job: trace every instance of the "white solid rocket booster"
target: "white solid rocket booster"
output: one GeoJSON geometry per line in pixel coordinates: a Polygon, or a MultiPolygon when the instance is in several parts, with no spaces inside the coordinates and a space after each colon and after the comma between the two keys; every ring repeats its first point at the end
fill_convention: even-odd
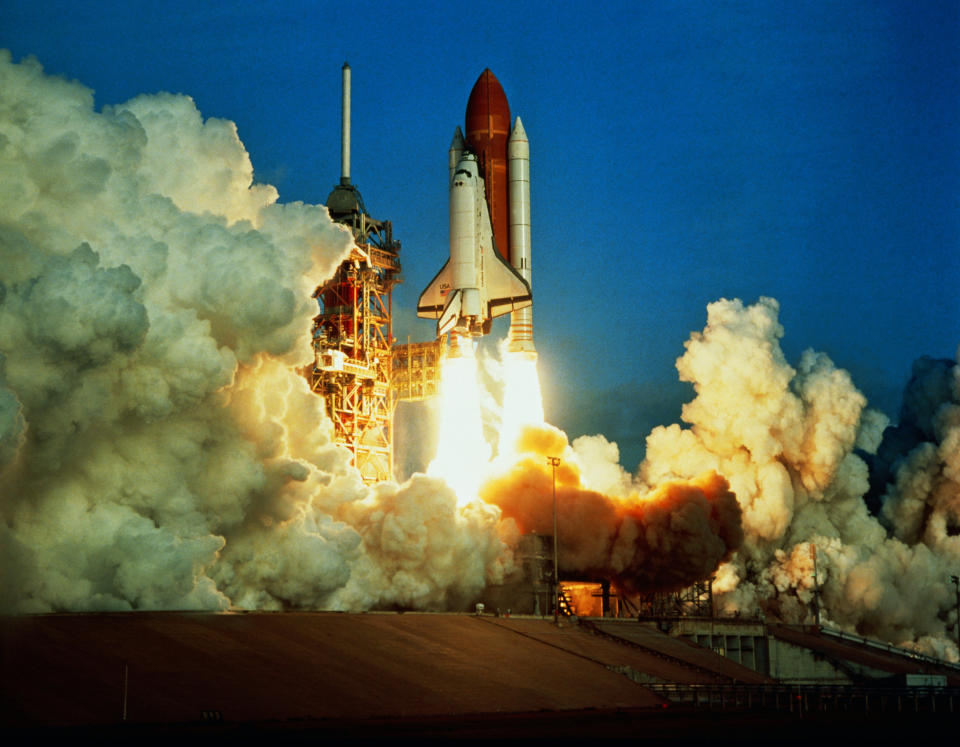
{"type": "MultiPolygon", "coordinates": [[[[521,119],[517,117],[508,142],[509,208],[510,262],[532,289],[529,148],[529,144],[521,119]]],[[[512,312],[509,333],[509,348],[511,352],[535,353],[532,322],[532,305],[512,312]]]]}

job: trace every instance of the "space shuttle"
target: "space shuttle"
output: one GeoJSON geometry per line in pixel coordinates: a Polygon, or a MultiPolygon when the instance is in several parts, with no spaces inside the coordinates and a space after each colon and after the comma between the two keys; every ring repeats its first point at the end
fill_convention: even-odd
{"type": "Polygon", "coordinates": [[[449,258],[421,295],[417,307],[418,317],[437,319],[437,337],[450,332],[473,338],[489,333],[493,318],[511,313],[510,349],[535,353],[532,340],[530,269],[529,178],[529,145],[519,117],[511,132],[509,109],[503,89],[488,68],[481,74],[469,98],[466,115],[467,137],[457,126],[449,152],[449,209],[450,231],[449,258]]]}
{"type": "MultiPolygon", "coordinates": [[[[493,318],[530,306],[532,299],[529,283],[497,252],[486,198],[484,180],[480,177],[476,155],[465,150],[458,161],[451,179],[449,200],[450,220],[450,252],[448,260],[419,298],[418,316],[438,319],[437,337],[452,331],[462,336],[475,337],[489,333],[493,318]]],[[[455,140],[463,138],[458,127],[455,140]]]]}

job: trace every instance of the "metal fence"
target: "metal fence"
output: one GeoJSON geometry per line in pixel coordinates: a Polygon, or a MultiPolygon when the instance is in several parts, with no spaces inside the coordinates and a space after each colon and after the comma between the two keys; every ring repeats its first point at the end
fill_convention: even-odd
{"type": "Polygon", "coordinates": [[[656,683],[644,685],[674,704],[714,710],[766,710],[796,712],[903,712],[960,712],[960,688],[948,687],[862,687],[814,685],[691,685],[656,683]]]}

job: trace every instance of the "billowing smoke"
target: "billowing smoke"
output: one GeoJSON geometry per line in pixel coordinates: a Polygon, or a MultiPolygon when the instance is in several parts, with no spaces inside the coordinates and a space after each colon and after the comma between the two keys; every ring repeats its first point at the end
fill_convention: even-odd
{"type": "Polygon", "coordinates": [[[876,485],[885,489],[882,514],[896,537],[909,544],[922,542],[931,547],[948,550],[956,541],[949,539],[960,534],[960,370],[954,361],[921,358],[914,364],[913,375],[906,389],[898,425],[886,431],[875,462],[876,485]]]}
{"type": "Polygon", "coordinates": [[[564,455],[556,471],[557,529],[561,572],[568,577],[612,579],[622,592],[678,590],[713,573],[721,562],[728,559],[743,541],[740,508],[725,479],[711,471],[691,480],[669,480],[646,492],[618,492],[623,485],[616,470],[610,472],[615,481],[603,480],[602,468],[616,463],[616,450],[613,446],[612,462],[595,452],[611,444],[599,438],[579,439],[571,449],[564,434],[551,426],[528,427],[522,431],[515,450],[522,455],[504,473],[486,482],[481,491],[481,498],[500,507],[506,520],[515,522],[519,533],[553,534],[553,474],[544,457],[564,455]],[[600,491],[604,489],[617,491],[609,494],[600,491]]]}
{"type": "Polygon", "coordinates": [[[624,589],[673,588],[715,571],[719,607],[794,621],[809,620],[816,592],[825,622],[957,660],[951,575],[960,567],[960,366],[950,361],[919,361],[897,427],[892,429],[826,355],[807,350],[793,367],[783,356],[777,302],[720,301],[709,306],[707,327],[688,341],[677,369],[697,389],[679,424],[655,429],[647,439],[647,457],[635,477],[620,468],[617,447],[599,435],[568,440],[548,425],[522,431],[517,454],[482,490],[490,502],[461,505],[445,481],[424,476],[366,488],[332,439],[322,404],[295,370],[312,359],[307,332],[316,309],[310,295],[348,253],[352,238],[318,206],[280,203],[273,187],[254,184],[252,167],[232,122],[203,118],[189,97],[161,93],[97,111],[88,88],[44,74],[36,60],[15,64],[0,51],[0,574],[0,610],[9,611],[140,609],[459,607],[512,572],[510,544],[521,530],[551,533],[552,476],[542,455],[561,456],[557,479],[561,538],[570,538],[561,561],[568,573],[612,575],[624,589]],[[865,495],[883,510],[868,512],[865,495]]]}
{"type": "Polygon", "coordinates": [[[316,308],[310,293],[342,260],[353,242],[348,232],[332,223],[324,207],[280,203],[273,187],[254,184],[251,163],[232,122],[203,118],[190,97],[167,94],[144,96],[97,112],[91,90],[46,74],[34,59],[14,64],[8,52],[0,52],[0,420],[0,609],[17,612],[133,608],[317,607],[351,609],[376,606],[441,607],[469,597],[510,569],[510,555],[498,533],[496,508],[457,509],[456,498],[443,482],[421,476],[403,485],[363,486],[343,450],[332,444],[323,405],[295,370],[312,360],[308,331],[316,308]]]}
{"type": "Polygon", "coordinates": [[[693,334],[677,364],[681,379],[694,384],[697,396],[682,409],[689,429],[674,425],[655,429],[647,439],[647,455],[639,470],[637,481],[650,486],[672,479],[687,479],[711,470],[727,479],[743,510],[744,546],[718,572],[714,588],[721,610],[751,613],[757,610],[790,622],[810,621],[816,587],[824,622],[957,660],[957,649],[948,632],[956,624],[955,599],[949,577],[960,565],[960,368],[949,362],[921,361],[916,367],[899,428],[887,430],[892,443],[875,456],[888,420],[870,408],[845,371],[836,368],[827,356],[807,349],[795,368],[787,363],[779,344],[783,334],[777,301],[765,298],[753,305],[724,300],[709,305],[706,330],[693,334]],[[870,487],[867,459],[875,464],[875,473],[887,475],[881,520],[868,512],[864,497],[870,487]]]}

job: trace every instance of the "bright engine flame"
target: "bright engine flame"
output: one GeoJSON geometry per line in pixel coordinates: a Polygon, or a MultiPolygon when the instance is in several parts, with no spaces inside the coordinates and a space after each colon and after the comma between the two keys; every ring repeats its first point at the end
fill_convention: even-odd
{"type": "Polygon", "coordinates": [[[499,443],[499,453],[501,457],[514,455],[516,443],[522,427],[526,425],[544,425],[544,415],[542,398],[537,370],[537,354],[504,352],[503,357],[504,392],[499,443]]]}
{"type": "MultiPolygon", "coordinates": [[[[457,493],[459,506],[477,500],[482,483],[490,476],[492,449],[483,434],[482,393],[477,360],[472,342],[465,338],[456,338],[452,355],[443,362],[440,392],[440,419],[437,452],[427,471],[430,475],[443,478],[457,493]]],[[[516,456],[516,444],[522,428],[527,425],[544,425],[542,400],[536,366],[537,357],[528,353],[511,353],[501,349],[504,390],[498,439],[500,459],[516,456]]]]}
{"type": "Polygon", "coordinates": [[[472,343],[468,338],[455,338],[456,349],[453,355],[443,362],[440,396],[440,420],[437,453],[427,471],[429,475],[443,478],[456,491],[459,505],[464,505],[476,499],[490,460],[491,450],[483,435],[482,420],[477,365],[472,343]]]}

